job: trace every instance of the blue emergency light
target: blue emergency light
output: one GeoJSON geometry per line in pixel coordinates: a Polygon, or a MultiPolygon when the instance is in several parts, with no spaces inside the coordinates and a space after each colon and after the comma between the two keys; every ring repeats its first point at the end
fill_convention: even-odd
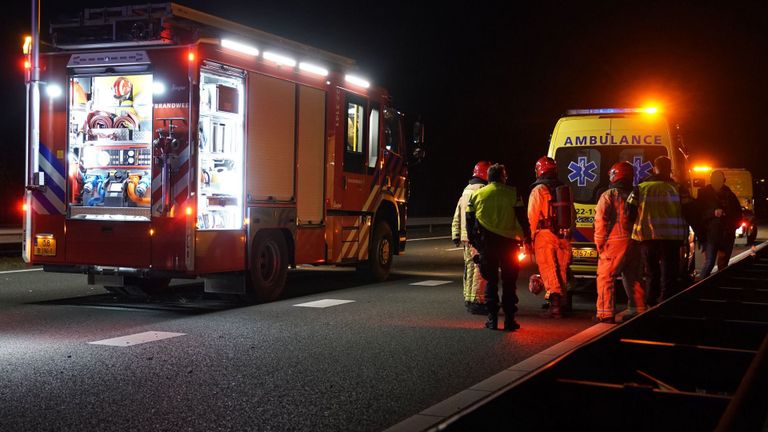
{"type": "Polygon", "coordinates": [[[567,110],[566,114],[570,116],[581,115],[592,115],[615,114],[642,113],[653,114],[657,112],[657,107],[647,107],[645,108],[608,108],[586,109],[575,109],[567,110]]]}

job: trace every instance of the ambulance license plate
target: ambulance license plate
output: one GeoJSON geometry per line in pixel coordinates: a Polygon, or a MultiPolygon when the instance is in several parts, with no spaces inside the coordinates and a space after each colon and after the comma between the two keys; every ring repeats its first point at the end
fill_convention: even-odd
{"type": "Polygon", "coordinates": [[[47,234],[42,235],[36,235],[35,242],[34,240],[33,254],[39,256],[56,256],[56,241],[53,235],[47,234]]]}
{"type": "Polygon", "coordinates": [[[575,258],[597,258],[598,254],[596,250],[594,249],[573,249],[572,252],[572,256],[575,258]]]}

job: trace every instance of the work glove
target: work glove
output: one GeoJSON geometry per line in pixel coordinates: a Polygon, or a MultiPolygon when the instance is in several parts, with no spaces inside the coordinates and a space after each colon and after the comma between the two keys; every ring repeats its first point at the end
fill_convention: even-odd
{"type": "Polygon", "coordinates": [[[453,240],[452,240],[455,246],[457,247],[461,246],[461,242],[462,243],[460,238],[453,238],[453,240]]]}

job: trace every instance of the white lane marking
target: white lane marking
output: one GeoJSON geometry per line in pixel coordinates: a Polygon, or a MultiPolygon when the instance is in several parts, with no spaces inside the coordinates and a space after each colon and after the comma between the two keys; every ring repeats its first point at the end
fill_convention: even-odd
{"type": "Polygon", "coordinates": [[[40,268],[34,268],[32,269],[13,270],[9,271],[0,271],[0,274],[10,274],[15,273],[30,272],[41,271],[44,269],[40,268]]]}
{"type": "Polygon", "coordinates": [[[447,239],[451,239],[451,236],[440,236],[436,237],[419,238],[413,239],[407,239],[407,242],[419,241],[436,240],[447,239]]]}
{"type": "Polygon", "coordinates": [[[116,346],[124,347],[162,340],[165,339],[177,337],[185,335],[184,333],[179,333],[156,331],[149,331],[147,332],[139,333],[121,337],[114,338],[91,342],[89,344],[97,345],[116,346]]]}
{"type": "Polygon", "coordinates": [[[454,247],[456,248],[450,248],[444,250],[446,251],[459,251],[463,250],[463,247],[454,247]]]}
{"type": "Polygon", "coordinates": [[[325,308],[355,302],[354,300],[325,299],[304,303],[293,305],[296,307],[323,308],[325,308]]]}
{"type": "Polygon", "coordinates": [[[409,285],[418,286],[428,286],[430,287],[443,285],[452,283],[452,281],[440,280],[424,280],[426,281],[422,281],[409,284],[409,285]]]}

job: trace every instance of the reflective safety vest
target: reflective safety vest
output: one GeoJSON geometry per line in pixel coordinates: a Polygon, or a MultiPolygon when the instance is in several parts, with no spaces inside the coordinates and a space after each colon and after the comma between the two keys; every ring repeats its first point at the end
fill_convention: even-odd
{"type": "Polygon", "coordinates": [[[452,222],[452,238],[456,239],[457,238],[464,242],[468,241],[466,222],[466,212],[469,199],[473,192],[485,186],[485,183],[471,183],[463,191],[461,196],[457,204],[452,222]]]}
{"type": "Polygon", "coordinates": [[[653,180],[640,183],[635,191],[629,197],[626,203],[638,207],[638,215],[633,227],[632,238],[637,241],[654,240],[685,240],[688,235],[688,227],[682,215],[681,197],[677,185],[672,182],[666,181],[653,180]]]}
{"type": "Polygon", "coordinates": [[[476,219],[485,229],[501,236],[513,239],[523,240],[523,231],[515,213],[515,207],[523,207],[523,202],[516,189],[517,188],[494,182],[474,192],[468,200],[467,213],[474,213],[476,219]]]}

